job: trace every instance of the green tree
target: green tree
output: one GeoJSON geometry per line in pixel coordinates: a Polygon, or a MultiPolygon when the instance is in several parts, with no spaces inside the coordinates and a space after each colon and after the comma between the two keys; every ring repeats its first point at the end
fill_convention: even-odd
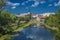
{"type": "Polygon", "coordinates": [[[6,5],[7,0],[0,0],[0,12],[6,5]]]}
{"type": "Polygon", "coordinates": [[[13,30],[12,28],[13,26],[12,25],[16,20],[16,16],[12,14],[8,11],[4,10],[6,11],[2,11],[0,14],[0,33],[1,33],[4,34],[13,30]],[[4,32],[5,33],[3,33],[3,32],[4,32]]]}
{"type": "Polygon", "coordinates": [[[60,8],[57,13],[54,15],[50,15],[50,16],[46,18],[45,23],[51,27],[55,27],[59,29],[57,32],[53,30],[54,33],[56,37],[56,40],[60,40],[60,8]]]}

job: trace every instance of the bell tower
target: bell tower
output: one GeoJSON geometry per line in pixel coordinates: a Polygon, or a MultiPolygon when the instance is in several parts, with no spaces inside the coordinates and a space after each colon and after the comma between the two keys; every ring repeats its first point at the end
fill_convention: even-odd
{"type": "Polygon", "coordinates": [[[31,14],[30,11],[29,7],[28,10],[28,14],[31,14]]]}
{"type": "Polygon", "coordinates": [[[28,8],[28,14],[31,21],[32,15],[30,11],[30,8],[28,8]]]}

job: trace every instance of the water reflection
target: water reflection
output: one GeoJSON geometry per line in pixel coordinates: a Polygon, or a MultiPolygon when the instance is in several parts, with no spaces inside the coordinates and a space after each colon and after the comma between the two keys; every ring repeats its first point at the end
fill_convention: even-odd
{"type": "Polygon", "coordinates": [[[25,30],[21,31],[21,35],[14,38],[12,39],[15,40],[55,40],[53,34],[49,31],[47,29],[43,28],[31,27],[33,28],[26,28],[25,30]]]}

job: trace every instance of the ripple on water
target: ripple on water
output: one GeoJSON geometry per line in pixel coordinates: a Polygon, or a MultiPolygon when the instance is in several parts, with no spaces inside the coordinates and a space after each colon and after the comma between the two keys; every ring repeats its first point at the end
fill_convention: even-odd
{"type": "Polygon", "coordinates": [[[54,37],[51,32],[44,28],[41,28],[34,27],[30,28],[26,28],[25,30],[21,31],[21,36],[14,37],[13,40],[54,40],[54,37]]]}

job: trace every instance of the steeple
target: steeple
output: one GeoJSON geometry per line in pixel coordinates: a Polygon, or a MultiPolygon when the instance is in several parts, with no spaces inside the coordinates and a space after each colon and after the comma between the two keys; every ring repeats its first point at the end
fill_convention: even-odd
{"type": "Polygon", "coordinates": [[[20,15],[20,13],[17,14],[20,15]]]}
{"type": "Polygon", "coordinates": [[[32,16],[31,11],[30,13],[30,8],[28,8],[28,12],[30,20],[31,20],[32,16]]]}
{"type": "Polygon", "coordinates": [[[30,8],[28,8],[28,14],[32,14],[30,12],[30,8]]]}

